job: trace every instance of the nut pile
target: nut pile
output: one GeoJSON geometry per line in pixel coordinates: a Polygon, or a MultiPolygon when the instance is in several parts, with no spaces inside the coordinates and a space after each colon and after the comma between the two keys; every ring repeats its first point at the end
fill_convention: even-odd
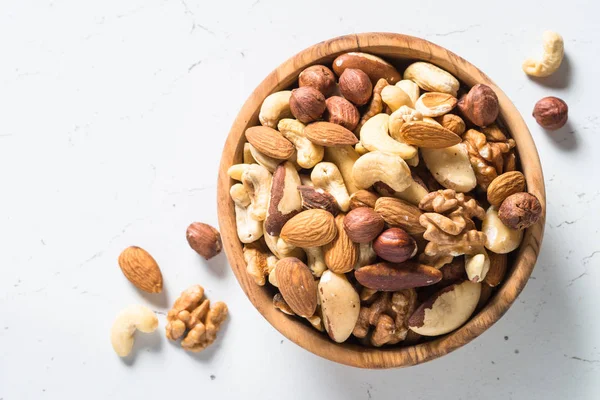
{"type": "Polygon", "coordinates": [[[481,84],[465,89],[453,75],[428,62],[414,62],[401,73],[391,64],[371,54],[353,52],[338,56],[331,67],[314,64],[300,73],[297,88],[271,94],[264,100],[259,115],[260,125],[246,129],[242,163],[231,166],[227,172],[235,182],[229,191],[234,203],[238,236],[242,244],[249,278],[257,284],[274,286],[273,305],[284,313],[302,318],[337,342],[343,342],[354,336],[361,344],[377,346],[417,342],[421,336],[436,336],[451,332],[466,322],[477,308],[483,306],[496,286],[501,284],[507,269],[506,254],[519,248],[525,229],[535,224],[542,214],[542,206],[535,196],[526,192],[525,176],[517,170],[516,145],[499,124],[499,101],[493,89],[481,84]]]}

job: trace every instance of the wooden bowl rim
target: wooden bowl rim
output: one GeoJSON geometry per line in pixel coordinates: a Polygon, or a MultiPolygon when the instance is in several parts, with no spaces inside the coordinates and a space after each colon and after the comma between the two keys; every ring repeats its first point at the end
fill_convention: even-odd
{"type": "Polygon", "coordinates": [[[218,216],[224,248],[232,269],[240,285],[254,306],[272,326],[293,342],[315,354],[335,362],[362,368],[387,368],[411,366],[440,357],[468,343],[493,325],[510,307],[526,284],[534,267],[542,240],[545,220],[545,190],[541,165],[533,139],[520,113],[500,88],[496,85],[481,71],[465,60],[444,48],[420,38],[394,33],[363,33],[337,37],[311,46],[286,61],[267,76],[251,94],[236,117],[224,146],[220,167],[217,192],[218,216]],[[263,100],[269,94],[288,87],[297,79],[297,75],[305,68],[349,51],[362,51],[383,56],[428,61],[445,69],[469,86],[479,83],[487,84],[494,89],[498,96],[501,109],[500,117],[517,143],[522,169],[527,181],[528,191],[536,195],[542,204],[544,212],[538,223],[527,230],[511,270],[507,274],[504,282],[485,307],[460,328],[451,333],[431,341],[406,347],[368,348],[346,343],[338,344],[297,318],[289,317],[274,309],[268,291],[254,283],[247,275],[241,244],[237,237],[233,204],[229,195],[229,189],[233,182],[226,173],[230,165],[241,161],[244,132],[246,128],[258,123],[258,113],[263,100]]]}

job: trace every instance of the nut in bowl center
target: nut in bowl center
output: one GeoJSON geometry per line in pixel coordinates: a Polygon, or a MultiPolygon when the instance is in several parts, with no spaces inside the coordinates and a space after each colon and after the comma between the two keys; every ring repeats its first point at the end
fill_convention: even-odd
{"type": "Polygon", "coordinates": [[[366,368],[404,367],[437,358],[471,341],[501,317],[522,290],[534,267],[543,233],[545,196],[542,172],[535,146],[523,119],[508,98],[489,78],[463,59],[438,46],[418,38],[388,33],[370,33],[340,37],[314,45],[282,64],[262,82],[242,108],[230,132],[222,156],[218,189],[219,222],[225,251],[238,280],[251,302],[276,329],[303,348],[336,362],[366,368]]]}

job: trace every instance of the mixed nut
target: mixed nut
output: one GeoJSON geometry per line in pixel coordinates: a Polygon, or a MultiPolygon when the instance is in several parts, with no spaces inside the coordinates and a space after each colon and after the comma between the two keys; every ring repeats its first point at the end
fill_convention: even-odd
{"type": "MultiPolygon", "coordinates": [[[[524,230],[536,223],[544,211],[536,196],[527,193],[525,177],[519,172],[514,140],[509,137],[498,120],[500,105],[493,88],[479,83],[468,90],[451,74],[432,64],[420,61],[410,64],[402,73],[380,57],[358,51],[339,55],[331,66],[313,64],[298,75],[298,87],[270,94],[262,104],[259,115],[260,125],[246,129],[243,163],[230,166],[228,173],[234,182],[229,191],[234,203],[238,236],[241,242],[249,276],[257,284],[274,286],[273,305],[283,313],[300,317],[338,343],[353,337],[365,345],[378,346],[417,342],[421,336],[440,336],[461,327],[502,282],[507,270],[507,254],[519,248],[524,230]]],[[[548,56],[543,62],[543,70],[552,69],[548,56]]],[[[561,123],[550,118],[552,127],[561,123]]],[[[540,118],[550,119],[540,110],[540,118]]]]}

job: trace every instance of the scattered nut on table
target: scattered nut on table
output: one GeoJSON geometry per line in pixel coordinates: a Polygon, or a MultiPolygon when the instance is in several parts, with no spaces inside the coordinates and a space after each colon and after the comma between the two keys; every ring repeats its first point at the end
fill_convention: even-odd
{"type": "Polygon", "coordinates": [[[207,260],[212,258],[220,253],[222,249],[221,237],[219,231],[215,228],[207,224],[198,222],[194,222],[188,226],[186,233],[186,238],[191,248],[207,260]]]}
{"type": "MultiPolygon", "coordinates": [[[[227,172],[235,182],[230,191],[235,210],[237,226],[249,277],[260,286],[271,287],[274,308],[327,334],[334,342],[352,341],[364,346],[388,346],[418,343],[422,336],[439,336],[460,328],[477,309],[481,309],[510,272],[507,254],[519,248],[526,229],[542,221],[545,207],[534,194],[527,193],[526,177],[520,172],[515,143],[499,118],[501,105],[494,88],[480,83],[468,89],[448,72],[426,61],[413,62],[403,71],[378,56],[357,52],[340,54],[331,65],[311,65],[298,75],[298,86],[269,95],[264,101],[259,115],[260,125],[247,128],[242,163],[231,166],[227,172]]],[[[533,114],[550,128],[566,121],[566,106],[547,99],[533,114]]],[[[178,304],[189,313],[209,313],[197,291],[192,305],[178,304]]],[[[170,329],[181,336],[188,326],[173,316],[170,329]]]]}
{"type": "Polygon", "coordinates": [[[121,357],[125,357],[130,354],[134,343],[134,335],[136,330],[145,333],[150,333],[155,331],[158,326],[158,319],[153,311],[144,306],[138,305],[132,305],[122,310],[117,316],[111,328],[111,341],[114,351],[121,357]]]}
{"type": "Polygon", "coordinates": [[[548,130],[556,130],[562,128],[567,123],[568,117],[568,106],[563,100],[556,97],[551,96],[543,98],[536,103],[532,114],[538,124],[548,130]]]}
{"type": "Polygon", "coordinates": [[[554,73],[561,65],[564,55],[564,42],[562,36],[555,32],[551,31],[545,31],[543,34],[543,52],[541,58],[530,58],[525,61],[522,66],[524,72],[530,76],[541,77],[547,77],[554,73]]]}

